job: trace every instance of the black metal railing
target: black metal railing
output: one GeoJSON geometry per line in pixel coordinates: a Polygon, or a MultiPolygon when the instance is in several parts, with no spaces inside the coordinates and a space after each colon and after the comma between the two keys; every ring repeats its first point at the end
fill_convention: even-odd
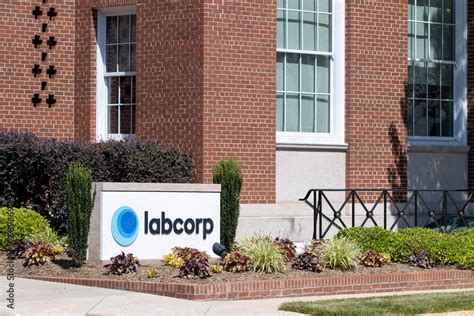
{"type": "Polygon", "coordinates": [[[302,200],[313,209],[313,239],[324,239],[331,229],[339,230],[349,227],[358,227],[377,226],[392,230],[397,228],[418,227],[432,227],[444,233],[449,233],[461,224],[467,227],[474,227],[466,218],[469,206],[473,199],[473,192],[465,190],[422,190],[376,189],[310,189],[302,200]]]}

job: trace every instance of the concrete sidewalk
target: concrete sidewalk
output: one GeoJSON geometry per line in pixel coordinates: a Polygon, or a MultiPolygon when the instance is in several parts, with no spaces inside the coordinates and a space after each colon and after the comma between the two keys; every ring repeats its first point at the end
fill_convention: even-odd
{"type": "MultiPolygon", "coordinates": [[[[365,295],[309,297],[244,301],[197,302],[147,294],[99,288],[23,279],[15,279],[15,314],[6,309],[6,298],[7,282],[5,276],[1,276],[1,291],[2,295],[1,300],[0,315],[83,315],[94,316],[117,315],[224,315],[302,315],[278,311],[278,306],[284,302],[300,300],[302,301],[354,297],[380,296],[410,294],[408,293],[365,295]]],[[[454,292],[452,290],[441,292],[454,292]]]]}

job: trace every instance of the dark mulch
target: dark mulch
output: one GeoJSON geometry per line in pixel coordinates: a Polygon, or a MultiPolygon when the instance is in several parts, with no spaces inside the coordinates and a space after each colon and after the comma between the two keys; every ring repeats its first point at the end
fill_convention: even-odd
{"type": "MultiPolygon", "coordinates": [[[[352,275],[398,273],[420,272],[424,270],[403,264],[392,263],[379,268],[371,268],[360,266],[353,270],[345,271],[325,269],[322,273],[316,273],[292,269],[289,263],[283,272],[270,274],[253,272],[235,273],[223,272],[219,274],[213,274],[209,279],[193,279],[179,278],[178,273],[179,269],[161,265],[152,265],[144,264],[134,273],[120,276],[104,274],[105,269],[102,265],[87,263],[79,268],[73,266],[71,259],[66,256],[61,256],[41,266],[33,266],[29,268],[22,267],[23,259],[15,260],[15,277],[38,276],[71,277],[86,278],[131,280],[135,281],[140,280],[159,282],[175,282],[188,283],[191,281],[194,283],[209,283],[227,281],[260,280],[275,279],[309,278],[346,275],[352,275]],[[160,272],[160,277],[151,279],[147,277],[147,271],[152,267],[156,267],[160,272]]],[[[5,275],[7,268],[6,262],[7,258],[4,254],[0,253],[0,267],[1,274],[5,275]]],[[[434,268],[437,269],[445,269],[454,267],[434,268]]]]}

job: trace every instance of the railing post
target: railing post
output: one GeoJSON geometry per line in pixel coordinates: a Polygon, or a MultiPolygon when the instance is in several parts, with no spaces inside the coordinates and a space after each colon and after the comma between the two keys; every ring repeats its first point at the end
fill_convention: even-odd
{"type": "Polygon", "coordinates": [[[311,239],[316,240],[317,236],[316,230],[317,230],[318,209],[317,200],[317,191],[314,191],[313,194],[313,238],[311,239]]]}
{"type": "Polygon", "coordinates": [[[387,227],[387,192],[385,189],[383,192],[383,196],[384,212],[384,228],[386,231],[387,227]]]}
{"type": "Polygon", "coordinates": [[[447,191],[443,191],[443,201],[442,214],[444,230],[445,234],[447,231],[447,193],[448,193],[447,191]]]}
{"type": "Polygon", "coordinates": [[[413,190],[414,198],[414,226],[417,227],[418,225],[418,192],[416,189],[414,192],[413,190]]]}
{"type": "Polygon", "coordinates": [[[322,239],[322,191],[318,191],[318,211],[320,216],[319,217],[319,239],[322,239]]]}
{"type": "Polygon", "coordinates": [[[351,192],[352,214],[351,215],[352,227],[355,227],[355,192],[353,189],[351,192]]]}

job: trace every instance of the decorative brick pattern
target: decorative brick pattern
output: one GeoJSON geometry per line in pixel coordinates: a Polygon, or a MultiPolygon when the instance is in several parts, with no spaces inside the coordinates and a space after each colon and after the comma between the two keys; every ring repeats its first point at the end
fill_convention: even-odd
{"type": "Polygon", "coordinates": [[[33,276],[27,277],[33,279],[47,281],[99,287],[148,293],[192,300],[242,300],[304,296],[314,296],[371,293],[394,292],[430,290],[455,289],[474,289],[474,271],[452,270],[440,270],[415,273],[410,273],[359,275],[296,279],[255,280],[247,281],[214,283],[206,284],[194,284],[162,283],[138,281],[93,279],[33,276]]]}
{"type": "Polygon", "coordinates": [[[346,187],[351,188],[407,188],[407,117],[405,91],[407,72],[408,2],[404,0],[364,0],[346,0],[346,141],[349,146],[346,159],[346,187]]]}

